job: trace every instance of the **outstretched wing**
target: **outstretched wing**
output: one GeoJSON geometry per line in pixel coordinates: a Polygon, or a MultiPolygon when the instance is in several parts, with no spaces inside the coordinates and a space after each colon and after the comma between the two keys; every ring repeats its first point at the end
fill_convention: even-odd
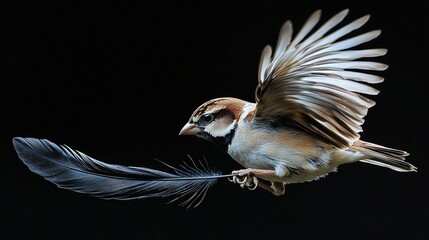
{"type": "Polygon", "coordinates": [[[210,170],[202,164],[200,167],[194,164],[185,166],[180,169],[169,166],[175,173],[169,173],[148,168],[136,167],[129,167],[104,163],[72,149],[65,145],[60,146],[47,140],[31,138],[21,138],[17,137],[12,140],[16,151],[21,160],[28,166],[31,171],[43,177],[47,180],[62,188],[89,195],[105,199],[128,200],[155,197],[175,197],[172,201],[179,200],[183,200],[182,205],[189,207],[192,206],[196,207],[201,203],[210,187],[215,184],[218,178],[227,176],[215,171],[210,170]]]}
{"type": "Polygon", "coordinates": [[[273,55],[270,46],[265,47],[262,53],[259,70],[259,83],[256,90],[257,105],[254,121],[272,121],[276,119],[296,126],[321,138],[326,142],[341,148],[350,146],[361,137],[358,133],[362,131],[361,126],[369,108],[375,105],[375,102],[359,94],[377,95],[379,91],[363,83],[379,83],[383,81],[382,77],[354,70],[370,70],[381,71],[387,68],[386,64],[369,61],[356,61],[357,59],[381,56],[386,54],[387,49],[349,50],[352,48],[375,38],[380,35],[381,30],[375,30],[356,36],[340,40],[339,39],[364,25],[369,19],[369,15],[360,18],[342,27],[333,30],[345,17],[348,13],[347,8],[333,17],[317,29],[313,30],[319,21],[321,14],[320,10],[313,13],[295,37],[292,37],[292,24],[289,20],[282,26],[276,49],[273,55]]]}

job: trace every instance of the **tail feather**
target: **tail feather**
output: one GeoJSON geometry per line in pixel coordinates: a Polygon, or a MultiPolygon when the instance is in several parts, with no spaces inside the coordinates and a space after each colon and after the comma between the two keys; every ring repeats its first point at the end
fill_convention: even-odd
{"type": "Polygon", "coordinates": [[[362,141],[358,141],[350,148],[353,150],[358,151],[366,155],[369,159],[364,159],[359,161],[375,165],[389,168],[396,171],[404,172],[417,171],[417,168],[413,165],[405,161],[405,157],[409,155],[406,151],[395,149],[390,148],[375,144],[367,142],[362,141]]]}

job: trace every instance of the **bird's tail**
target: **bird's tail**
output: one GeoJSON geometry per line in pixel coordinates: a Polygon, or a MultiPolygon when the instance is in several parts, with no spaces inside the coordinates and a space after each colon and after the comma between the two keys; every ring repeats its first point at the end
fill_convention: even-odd
{"type": "Polygon", "coordinates": [[[417,168],[411,164],[405,161],[405,157],[409,155],[406,151],[394,149],[375,144],[367,142],[361,141],[357,141],[351,148],[364,154],[369,158],[361,160],[359,161],[383,167],[389,168],[396,171],[404,172],[417,171],[417,168]]]}

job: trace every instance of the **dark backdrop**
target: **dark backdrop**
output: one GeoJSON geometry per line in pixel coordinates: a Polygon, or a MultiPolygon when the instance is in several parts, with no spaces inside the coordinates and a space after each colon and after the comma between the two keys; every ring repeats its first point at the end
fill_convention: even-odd
{"type": "Polygon", "coordinates": [[[360,239],[383,238],[427,239],[426,223],[429,213],[427,147],[428,124],[427,119],[427,31],[429,5],[423,1],[343,1],[339,2],[327,1],[202,1],[195,3],[133,1],[125,3],[113,3],[109,1],[76,3],[72,1],[3,2],[3,76],[0,82],[1,114],[0,146],[1,150],[1,211],[0,238],[5,239],[90,239],[160,239],[186,237],[191,239],[322,238],[360,239]],[[391,66],[383,75],[387,80],[378,86],[382,93],[374,98],[378,103],[367,116],[362,139],[409,151],[412,155],[407,159],[420,168],[418,173],[400,173],[374,166],[358,163],[340,167],[339,172],[319,181],[287,186],[285,197],[275,197],[261,190],[250,192],[223,180],[211,189],[202,205],[196,209],[188,210],[166,203],[167,199],[152,199],[126,202],[101,200],[60,189],[29,171],[16,156],[11,143],[13,136],[46,138],[57,143],[64,143],[103,161],[124,165],[155,166],[153,158],[158,158],[176,166],[190,155],[196,158],[206,157],[209,163],[225,173],[241,168],[219,148],[195,138],[178,136],[178,132],[196,107],[205,101],[216,97],[232,96],[252,101],[257,79],[257,70],[260,52],[266,44],[275,44],[279,28],[285,20],[292,19],[296,30],[315,9],[323,9],[323,21],[346,7],[351,9],[347,22],[369,13],[373,16],[361,32],[381,28],[384,34],[364,47],[388,47],[388,55],[379,59],[391,66]]]}

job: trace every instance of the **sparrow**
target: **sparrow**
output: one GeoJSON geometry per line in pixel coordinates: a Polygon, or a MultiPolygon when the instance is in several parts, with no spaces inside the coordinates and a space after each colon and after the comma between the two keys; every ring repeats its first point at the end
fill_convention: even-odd
{"type": "Polygon", "coordinates": [[[286,21],[281,28],[277,44],[274,53],[269,45],[264,48],[261,55],[254,103],[231,97],[218,98],[205,102],[195,110],[186,124],[180,131],[179,135],[193,135],[212,142],[223,147],[232,158],[244,168],[233,172],[232,181],[252,190],[259,186],[277,196],[285,194],[285,184],[306,182],[319,179],[336,170],[340,165],[357,162],[362,162],[384,167],[401,172],[417,171],[416,167],[404,160],[409,154],[405,151],[399,150],[360,140],[360,133],[369,108],[374,106],[375,102],[363,95],[375,95],[380,92],[367,84],[381,83],[384,79],[380,76],[374,75],[367,70],[382,71],[388,68],[387,64],[371,61],[367,59],[385,55],[388,50],[383,48],[363,49],[353,48],[376,38],[380,35],[381,30],[374,30],[355,36],[347,36],[352,32],[362,27],[369,19],[369,15],[364,16],[341,27],[337,27],[344,19],[350,10],[344,9],[317,28],[321,15],[321,10],[315,11],[308,19],[298,33],[293,37],[292,21],[286,21]]]}
{"type": "Polygon", "coordinates": [[[368,73],[368,70],[381,71],[387,68],[387,64],[357,59],[384,56],[388,50],[379,48],[359,50],[351,49],[379,36],[382,31],[376,30],[350,37],[345,36],[362,26],[370,19],[367,15],[341,27],[336,27],[348,14],[347,8],[331,18],[319,28],[315,28],[321,17],[320,9],[312,14],[296,36],[292,37],[292,24],[289,20],[282,26],[276,48],[273,54],[270,45],[264,48],[260,61],[258,82],[255,94],[256,104],[228,96],[210,100],[198,107],[182,129],[179,135],[194,135],[223,147],[231,157],[244,168],[227,175],[210,168],[206,162],[190,160],[176,167],[160,162],[167,167],[167,171],[144,167],[119,165],[102,162],[64,144],[59,145],[46,139],[26,137],[15,137],[12,142],[19,159],[33,172],[61,188],[103,199],[127,200],[157,197],[170,197],[174,201],[181,201],[180,206],[196,207],[203,201],[209,188],[222,178],[229,178],[233,182],[251,190],[262,188],[277,196],[284,195],[286,184],[316,180],[334,171],[342,164],[360,162],[381,166],[402,172],[417,171],[416,167],[404,160],[408,153],[403,151],[359,140],[367,110],[376,103],[361,94],[376,95],[379,91],[368,85],[383,82],[382,77],[368,73]]]}

